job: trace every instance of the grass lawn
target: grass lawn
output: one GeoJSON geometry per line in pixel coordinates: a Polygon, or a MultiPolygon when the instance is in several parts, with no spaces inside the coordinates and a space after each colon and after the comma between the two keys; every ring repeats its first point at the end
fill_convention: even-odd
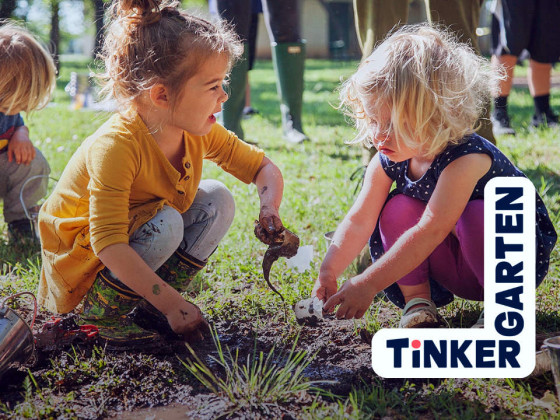
{"type": "MultiPolygon", "coordinates": [[[[284,224],[301,238],[301,245],[314,245],[314,257],[310,269],[303,273],[289,269],[283,258],[274,265],[270,278],[291,305],[309,295],[325,251],[324,233],[335,229],[353,202],[358,181],[350,178],[361,163],[361,146],[344,144],[354,136],[352,128],[334,107],[337,103],[336,89],[341,79],[353,72],[357,63],[308,59],[306,66],[303,122],[311,141],[300,145],[287,144],[282,140],[275,80],[270,62],[258,61],[250,74],[253,107],[261,113],[243,122],[246,139],[258,143],[283,172],[285,183],[284,199],[280,211],[284,224]]],[[[290,398],[276,394],[275,404],[299,404],[298,418],[364,418],[389,416],[399,418],[479,418],[485,416],[504,418],[546,418],[560,414],[558,403],[545,392],[555,392],[551,373],[529,380],[502,379],[387,381],[376,378],[368,382],[355,380],[349,390],[334,395],[313,391],[313,387],[329,389],[321,384],[305,386],[304,369],[301,388],[296,387],[290,398]],[[298,403],[296,395],[308,395],[298,403]]],[[[204,168],[204,177],[219,179],[229,187],[236,200],[236,214],[232,227],[193,288],[192,299],[214,323],[222,327],[233,320],[251,331],[274,337],[275,348],[291,349],[296,337],[306,334],[288,310],[287,319],[281,301],[267,287],[262,277],[261,264],[265,247],[253,236],[253,222],[258,216],[258,195],[254,185],[246,186],[210,163],[204,168]],[[276,326],[273,333],[262,326],[276,326]]],[[[63,356],[55,355],[39,368],[33,368],[18,381],[10,383],[10,398],[0,390],[0,417],[102,417],[121,409],[134,409],[151,404],[143,400],[133,404],[124,404],[126,376],[119,376],[114,356],[97,349],[91,353],[70,348],[63,356]],[[74,379],[72,388],[61,385],[69,375],[74,379]],[[76,406],[89,408],[78,412],[76,406]],[[102,384],[92,377],[105,379],[102,384]]],[[[527,88],[516,87],[510,97],[510,111],[518,136],[498,138],[498,145],[512,161],[526,173],[543,197],[558,231],[560,227],[560,129],[533,130],[528,127],[533,108],[527,88]]],[[[82,110],[69,110],[70,100],[64,90],[72,71],[86,71],[86,62],[66,59],[63,63],[54,99],[50,106],[26,119],[33,141],[51,163],[53,179],[59,177],[71,155],[82,141],[107,119],[109,114],[82,110]]],[[[0,298],[23,290],[36,291],[41,261],[36,251],[12,249],[3,235],[0,239],[0,267],[5,278],[0,283],[0,298]]],[[[560,331],[559,294],[560,260],[557,247],[553,254],[549,274],[537,292],[537,333],[560,331]]],[[[360,332],[398,326],[399,310],[381,298],[377,298],[362,320],[350,322],[350,339],[359,341],[360,332]]],[[[454,327],[470,327],[476,320],[482,305],[457,299],[440,311],[454,327]]],[[[197,382],[192,376],[193,361],[174,365],[165,378],[166,386],[197,382]]],[[[288,360],[305,367],[320,351],[310,343],[301,356],[294,352],[288,360]]],[[[131,356],[130,363],[158,366],[157,356],[131,356]]],[[[227,399],[240,399],[240,394],[229,394],[218,386],[212,389],[211,380],[202,387],[227,399]]],[[[181,402],[180,395],[156,399],[151,405],[181,402]]],[[[551,100],[554,108],[560,111],[560,91],[553,87],[551,100]]],[[[234,370],[230,379],[236,384],[241,383],[242,372],[234,370]]],[[[244,364],[246,360],[233,357],[224,365],[244,364]]],[[[254,412],[266,413],[264,401],[254,412]]],[[[6,226],[0,221],[0,232],[6,232],[6,226]]],[[[264,374],[260,371],[254,371],[252,378],[264,374]]],[[[342,282],[354,271],[351,266],[342,282]]],[[[218,331],[220,340],[226,336],[218,331]]]]}

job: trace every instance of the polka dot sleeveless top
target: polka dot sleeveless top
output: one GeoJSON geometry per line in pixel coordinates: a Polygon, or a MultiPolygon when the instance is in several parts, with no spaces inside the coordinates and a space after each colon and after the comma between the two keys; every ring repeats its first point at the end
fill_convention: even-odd
{"type": "MultiPolygon", "coordinates": [[[[501,176],[512,177],[526,177],[494,144],[475,134],[467,136],[459,145],[451,145],[436,157],[426,172],[420,179],[413,181],[407,177],[409,161],[394,163],[381,153],[377,154],[387,175],[396,182],[396,187],[391,193],[389,198],[401,193],[428,203],[432,195],[440,175],[449,164],[461,156],[472,153],[483,153],[489,155],[492,159],[492,165],[488,172],[480,179],[469,200],[484,199],[484,187],[490,179],[501,176]]],[[[550,256],[557,239],[557,235],[541,197],[536,192],[536,210],[537,270],[536,274],[537,285],[541,283],[548,270],[550,256]]],[[[384,253],[379,233],[379,227],[377,226],[370,241],[371,256],[374,261],[384,253]]]]}

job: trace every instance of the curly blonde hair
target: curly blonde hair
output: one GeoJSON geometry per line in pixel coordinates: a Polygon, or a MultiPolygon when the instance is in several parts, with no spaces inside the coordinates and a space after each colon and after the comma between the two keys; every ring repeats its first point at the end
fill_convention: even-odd
{"type": "Polygon", "coordinates": [[[474,131],[476,122],[493,94],[497,93],[498,81],[504,77],[501,73],[491,69],[488,61],[475,53],[468,45],[460,43],[448,31],[426,24],[404,26],[387,37],[359,67],[357,71],[342,84],[340,91],[341,108],[353,119],[359,134],[350,143],[362,142],[370,148],[373,144],[372,129],[375,134],[393,132],[397,140],[429,157],[433,157],[443,151],[448,144],[459,143],[464,136],[474,131]],[[382,130],[374,125],[376,121],[381,121],[383,113],[390,115],[390,125],[382,130]]]}
{"type": "Polygon", "coordinates": [[[223,54],[228,58],[230,67],[241,55],[244,49],[238,37],[230,27],[221,21],[213,22],[188,14],[178,9],[179,2],[175,0],[114,0],[109,9],[110,20],[107,26],[103,47],[99,57],[104,63],[104,71],[96,75],[102,87],[101,96],[114,98],[127,110],[133,109],[140,95],[157,83],[163,83],[172,94],[172,104],[178,100],[185,82],[194,75],[202,63],[209,57],[216,54],[223,54]]]}
{"type": "Polygon", "coordinates": [[[23,111],[28,112],[42,108],[46,106],[56,85],[56,68],[51,56],[33,35],[21,26],[11,21],[0,21],[0,104],[7,114],[23,111]]]}

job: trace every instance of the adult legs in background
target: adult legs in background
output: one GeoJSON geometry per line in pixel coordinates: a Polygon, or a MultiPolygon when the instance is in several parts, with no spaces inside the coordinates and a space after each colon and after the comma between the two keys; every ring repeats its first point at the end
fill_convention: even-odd
{"type": "Polygon", "coordinates": [[[553,126],[558,124],[558,117],[550,107],[550,79],[552,64],[557,61],[560,54],[560,28],[558,24],[560,17],[560,5],[557,1],[549,0],[528,0],[523,2],[511,0],[500,0],[496,5],[492,18],[492,44],[493,54],[492,61],[494,66],[504,65],[507,79],[501,83],[499,96],[494,99],[494,110],[492,114],[496,132],[500,134],[515,134],[515,130],[511,126],[508,112],[507,103],[513,80],[514,70],[518,58],[525,49],[530,53],[528,76],[529,90],[533,98],[535,110],[531,124],[536,127],[543,125],[553,126]]]}
{"type": "Polygon", "coordinates": [[[251,21],[251,0],[216,0],[216,9],[220,17],[234,25],[235,30],[244,43],[244,50],[243,55],[236,63],[230,72],[229,83],[227,90],[229,97],[227,101],[222,105],[222,121],[225,128],[232,131],[240,138],[244,139],[244,132],[241,125],[241,121],[245,104],[245,96],[247,84],[247,78],[249,66],[249,36],[251,21]]]}
{"type": "MultiPolygon", "coordinates": [[[[478,26],[480,17],[480,9],[484,0],[425,0],[430,22],[441,24],[449,28],[458,38],[462,42],[469,44],[479,55],[480,53],[476,31],[478,26]]],[[[477,123],[477,133],[494,144],[496,143],[492,128],[492,123],[490,119],[491,107],[491,103],[488,102],[483,113],[480,117],[477,123]]]]}
{"type": "Polygon", "coordinates": [[[305,53],[305,44],[300,35],[300,25],[299,0],[262,0],[264,18],[271,43],[273,63],[276,75],[277,90],[279,95],[282,120],[282,129],[285,140],[291,143],[299,143],[309,138],[303,132],[301,115],[303,100],[305,53]]]}

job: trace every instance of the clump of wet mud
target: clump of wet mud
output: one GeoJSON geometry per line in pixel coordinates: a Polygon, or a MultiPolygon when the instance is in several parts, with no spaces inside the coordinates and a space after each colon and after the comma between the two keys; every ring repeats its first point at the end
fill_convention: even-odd
{"type": "Polygon", "coordinates": [[[279,296],[283,302],[284,298],[272,284],[269,279],[270,273],[273,263],[281,257],[290,258],[296,255],[298,250],[300,241],[298,236],[287,229],[275,232],[271,234],[264,230],[258,221],[255,221],[255,225],[254,232],[256,237],[262,242],[269,246],[264,255],[262,264],[263,272],[263,276],[271,290],[279,296]]]}
{"type": "MultiPolygon", "coordinates": [[[[28,368],[37,386],[26,396],[24,390],[29,384],[28,374],[25,367],[9,370],[0,380],[0,399],[7,405],[2,416],[18,418],[23,405],[30,404],[37,410],[52,410],[51,405],[56,401],[56,413],[51,413],[54,417],[75,416],[81,418],[99,418],[149,407],[178,405],[178,410],[193,418],[214,418],[229,413],[227,418],[297,418],[302,408],[312,402],[316,395],[303,391],[290,401],[256,407],[233,407],[224,396],[213,394],[188,373],[182,362],[191,356],[185,345],[174,342],[166,352],[147,354],[140,351],[110,352],[87,342],[60,350],[42,353],[34,366],[28,368]]],[[[295,350],[304,350],[314,358],[304,371],[304,376],[313,381],[320,381],[317,386],[339,395],[347,394],[353,386],[358,386],[364,381],[370,381],[374,376],[370,366],[370,348],[356,332],[352,321],[339,321],[327,317],[315,327],[292,327],[294,337],[299,334],[295,350]]],[[[286,324],[271,318],[261,318],[258,322],[251,320],[214,320],[213,324],[222,348],[237,352],[240,364],[261,351],[266,354],[273,349],[288,351],[293,343],[281,342],[286,335],[286,324]]],[[[212,337],[191,344],[199,359],[218,376],[222,374],[217,363],[218,353],[212,337]]],[[[50,319],[45,317],[38,320],[35,330],[50,319]]]]}

